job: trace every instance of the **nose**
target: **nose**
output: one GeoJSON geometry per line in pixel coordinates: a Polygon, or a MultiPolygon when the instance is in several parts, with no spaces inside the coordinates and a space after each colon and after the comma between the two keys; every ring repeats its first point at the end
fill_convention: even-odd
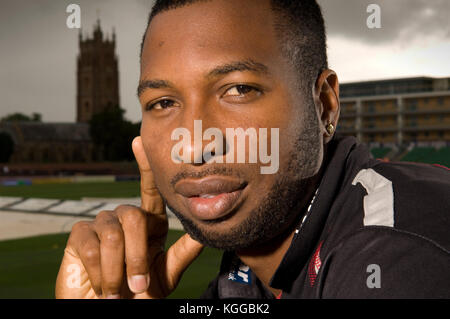
{"type": "Polygon", "coordinates": [[[180,163],[189,163],[196,166],[202,165],[214,161],[221,163],[223,162],[224,148],[224,135],[222,131],[216,127],[217,123],[217,115],[209,108],[207,104],[198,102],[185,107],[185,111],[181,122],[182,127],[178,128],[178,136],[182,135],[184,142],[181,151],[172,152],[173,158],[180,163]]]}
{"type": "Polygon", "coordinates": [[[196,165],[204,164],[203,155],[203,120],[201,119],[196,119],[192,122],[194,123],[193,134],[193,143],[191,143],[187,146],[186,151],[189,155],[189,159],[193,157],[193,164],[196,165]]]}
{"type": "Polygon", "coordinates": [[[226,146],[226,140],[221,130],[212,126],[211,128],[206,129],[203,135],[203,139],[210,141],[204,148],[203,153],[203,161],[211,163],[209,162],[223,163],[224,156],[226,152],[227,147],[226,146]]]}

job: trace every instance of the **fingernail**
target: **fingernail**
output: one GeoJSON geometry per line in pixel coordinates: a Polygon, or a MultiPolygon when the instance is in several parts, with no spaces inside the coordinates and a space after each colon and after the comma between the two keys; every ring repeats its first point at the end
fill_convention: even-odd
{"type": "Polygon", "coordinates": [[[146,290],[148,286],[148,275],[134,275],[129,278],[129,287],[133,292],[137,293],[142,292],[146,290]]]}
{"type": "Polygon", "coordinates": [[[109,295],[105,298],[108,299],[120,299],[120,295],[118,294],[112,294],[114,295],[109,295]]]}

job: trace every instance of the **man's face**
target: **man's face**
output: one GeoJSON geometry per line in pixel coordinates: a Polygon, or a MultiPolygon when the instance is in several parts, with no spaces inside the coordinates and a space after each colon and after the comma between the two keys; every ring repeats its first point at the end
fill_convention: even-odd
{"type": "MultiPolygon", "coordinates": [[[[294,222],[299,212],[297,207],[310,178],[317,173],[322,161],[322,140],[318,126],[318,116],[311,111],[312,98],[304,94],[296,86],[297,75],[291,65],[283,58],[273,26],[274,17],[268,1],[217,0],[208,2],[199,2],[158,14],[153,20],[147,32],[142,54],[140,80],[143,85],[140,97],[143,112],[141,134],[145,150],[161,194],[171,210],[177,214],[186,229],[193,237],[207,245],[232,250],[247,247],[269,240],[285,230],[294,222]],[[225,138],[227,128],[259,129],[267,128],[268,154],[271,149],[271,128],[279,128],[279,154],[279,170],[273,174],[261,174],[261,161],[249,163],[249,148],[247,139],[245,163],[227,163],[224,154],[215,152],[214,156],[223,156],[223,163],[177,163],[172,157],[172,149],[178,141],[171,139],[172,131],[181,128],[187,128],[194,138],[194,120],[201,120],[203,132],[209,128],[218,128],[225,138]]],[[[197,145],[185,151],[193,159],[197,145]]],[[[211,141],[203,141],[202,148],[211,141]]]]}

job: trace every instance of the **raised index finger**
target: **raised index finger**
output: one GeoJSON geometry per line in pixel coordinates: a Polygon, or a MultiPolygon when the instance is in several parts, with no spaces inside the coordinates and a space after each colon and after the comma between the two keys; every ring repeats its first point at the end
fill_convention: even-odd
{"type": "Polygon", "coordinates": [[[141,208],[148,213],[155,215],[159,215],[166,214],[165,207],[164,203],[156,186],[154,182],[153,172],[152,171],[149,162],[145,153],[141,137],[137,135],[134,139],[132,143],[132,149],[139,167],[141,178],[140,186],[141,190],[141,208]]]}

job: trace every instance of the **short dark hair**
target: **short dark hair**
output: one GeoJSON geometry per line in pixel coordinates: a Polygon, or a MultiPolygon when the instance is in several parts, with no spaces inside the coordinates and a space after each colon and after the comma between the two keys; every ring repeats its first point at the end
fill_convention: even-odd
{"type": "MultiPolygon", "coordinates": [[[[283,54],[287,61],[291,62],[299,75],[298,79],[300,88],[309,90],[314,84],[316,79],[321,72],[328,67],[326,48],[326,39],[325,26],[320,7],[315,0],[270,0],[272,9],[276,14],[274,29],[280,37],[280,47],[283,54]]],[[[197,2],[209,0],[157,0],[152,9],[149,16],[146,31],[155,16],[160,13],[197,2]]],[[[142,38],[141,49],[141,56],[145,39],[146,30],[142,38]]]]}

